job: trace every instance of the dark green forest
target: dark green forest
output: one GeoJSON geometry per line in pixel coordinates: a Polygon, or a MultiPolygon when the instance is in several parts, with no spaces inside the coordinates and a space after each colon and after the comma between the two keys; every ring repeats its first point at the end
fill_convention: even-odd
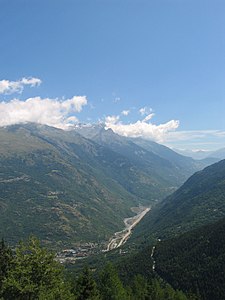
{"type": "Polygon", "coordinates": [[[197,294],[200,294],[202,299],[207,300],[220,300],[225,299],[225,241],[224,237],[225,231],[225,218],[216,223],[208,225],[187,233],[179,237],[161,242],[157,243],[154,257],[156,264],[156,272],[163,278],[171,284],[174,288],[178,288],[184,291],[190,291],[197,294]]]}
{"type": "Polygon", "coordinates": [[[128,299],[132,300],[145,299],[159,300],[174,299],[178,300],[197,299],[195,296],[187,296],[181,291],[175,290],[169,285],[160,279],[154,278],[145,279],[143,276],[136,274],[129,283],[125,285],[121,280],[115,267],[111,263],[107,263],[103,268],[94,270],[85,265],[79,275],[67,274],[66,269],[55,260],[55,254],[46,249],[41,247],[39,242],[35,237],[31,237],[28,241],[22,242],[14,249],[9,248],[3,240],[0,245],[0,299],[10,300],[15,299],[21,300],[46,299],[60,299],[65,300],[70,299],[83,300],[88,299],[97,300],[124,300],[128,299]]]}

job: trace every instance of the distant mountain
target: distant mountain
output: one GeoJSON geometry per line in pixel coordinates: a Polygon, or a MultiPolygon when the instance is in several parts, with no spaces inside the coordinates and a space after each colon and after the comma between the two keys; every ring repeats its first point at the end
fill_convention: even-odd
{"type": "MultiPolygon", "coordinates": [[[[184,171],[179,173],[176,167],[170,161],[159,156],[150,151],[148,151],[134,143],[132,140],[114,133],[111,129],[105,130],[104,125],[82,126],[77,127],[75,131],[97,144],[109,150],[130,162],[132,166],[130,170],[140,175],[133,178],[132,173],[126,171],[126,164],[121,163],[121,169],[124,173],[124,177],[120,179],[120,183],[127,187],[131,192],[139,198],[142,198],[144,202],[151,200],[154,201],[163,199],[164,196],[169,194],[180,186],[188,176],[184,171]]],[[[195,167],[191,174],[195,171],[199,167],[195,167]]]]}
{"type": "Polygon", "coordinates": [[[193,292],[196,294],[200,294],[201,299],[208,300],[214,299],[217,300],[225,299],[225,238],[225,218],[224,218],[218,222],[197,229],[197,230],[186,233],[181,236],[170,240],[159,242],[156,246],[154,254],[155,266],[156,273],[172,285],[175,289],[180,289],[186,292],[193,292]]]}
{"type": "MultiPolygon", "coordinates": [[[[106,130],[102,129],[98,134],[93,137],[93,140],[99,144],[108,148],[126,157],[136,165],[140,167],[145,172],[153,178],[158,179],[158,181],[162,181],[166,186],[171,187],[177,188],[181,183],[183,179],[183,182],[188,175],[182,174],[181,176],[182,170],[180,173],[176,168],[171,161],[154,153],[153,151],[146,150],[146,149],[138,145],[132,140],[125,137],[120,136],[116,134],[110,129],[106,130]]],[[[188,171],[186,169],[186,174],[188,171]]]]}
{"type": "Polygon", "coordinates": [[[198,150],[196,150],[192,151],[194,150],[182,149],[172,149],[176,152],[180,154],[186,156],[194,158],[192,159],[197,159],[199,160],[204,159],[208,157],[215,157],[211,155],[213,152],[213,151],[198,150]]]}
{"type": "Polygon", "coordinates": [[[176,166],[176,168],[183,171],[185,175],[186,179],[193,174],[193,172],[197,171],[218,161],[220,159],[210,157],[198,160],[180,154],[165,146],[149,140],[147,140],[140,138],[135,138],[137,139],[132,139],[134,143],[135,143],[147,150],[152,152],[157,155],[163,158],[168,160],[176,166]]]}
{"type": "Polygon", "coordinates": [[[215,151],[207,151],[201,150],[193,151],[189,150],[173,149],[176,152],[182,155],[194,158],[196,160],[203,160],[210,159],[215,162],[220,160],[225,159],[225,148],[222,148],[215,151]]]}
{"type": "Polygon", "coordinates": [[[116,152],[130,159],[134,163],[141,167],[143,170],[156,178],[159,178],[169,185],[174,185],[174,189],[181,185],[185,180],[195,172],[217,161],[217,159],[210,159],[197,161],[189,157],[186,157],[177,153],[169,148],[152,141],[139,138],[131,138],[123,137],[115,133],[111,129],[105,130],[103,123],[94,125],[80,125],[76,127],[76,131],[85,137],[92,140],[101,145],[107,147],[116,152]]]}
{"type": "Polygon", "coordinates": [[[225,148],[222,148],[218,150],[211,153],[210,152],[210,156],[209,154],[208,157],[212,157],[220,159],[220,160],[225,159],[225,148]]]}
{"type": "Polygon", "coordinates": [[[105,129],[105,124],[101,123],[96,123],[98,124],[77,124],[74,129],[75,131],[83,136],[88,139],[92,139],[91,140],[99,133],[104,129],[105,129]]]}
{"type": "Polygon", "coordinates": [[[144,218],[141,224],[137,226],[134,232],[133,238],[150,239],[152,236],[163,239],[171,236],[178,235],[182,233],[198,227],[205,224],[216,221],[225,216],[225,159],[208,167],[203,170],[196,173],[187,180],[178,190],[168,197],[144,218]]]}

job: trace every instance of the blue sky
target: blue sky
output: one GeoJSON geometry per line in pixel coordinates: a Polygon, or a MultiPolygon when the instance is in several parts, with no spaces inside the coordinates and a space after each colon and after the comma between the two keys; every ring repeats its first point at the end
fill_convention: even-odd
{"type": "MultiPolygon", "coordinates": [[[[28,116],[33,120],[40,120],[37,110],[41,107],[41,115],[46,109],[46,119],[52,117],[48,112],[48,105],[53,105],[56,112],[55,118],[64,122],[74,116],[70,121],[95,122],[106,120],[108,125],[120,134],[132,135],[136,133],[173,147],[200,149],[217,149],[225,146],[225,17],[225,0],[128,0],[83,0],[79,1],[73,0],[20,0],[14,1],[0,0],[0,32],[1,36],[0,49],[0,64],[2,91],[0,86],[0,116],[4,114],[4,122],[12,122],[23,119],[27,113],[24,109],[27,99],[32,98],[29,104],[29,113],[36,112],[35,116],[28,116]],[[41,81],[33,83],[24,81],[32,78],[41,81]],[[9,116],[10,121],[5,119],[9,116]]],[[[55,124],[50,119],[48,124],[55,124]]]]}

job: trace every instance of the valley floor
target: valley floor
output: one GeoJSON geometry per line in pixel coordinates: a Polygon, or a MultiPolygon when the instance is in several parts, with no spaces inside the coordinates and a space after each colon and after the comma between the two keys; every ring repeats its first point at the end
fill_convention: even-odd
{"type": "Polygon", "coordinates": [[[107,252],[114,249],[118,248],[126,243],[132,232],[132,230],[142,219],[146,214],[146,213],[150,211],[151,207],[146,207],[141,206],[132,208],[132,211],[136,213],[136,215],[132,217],[126,218],[124,220],[125,228],[121,231],[117,232],[112,236],[108,242],[103,242],[99,244],[90,242],[79,246],[79,247],[72,249],[64,249],[57,253],[56,260],[62,263],[74,264],[78,260],[87,258],[93,255],[98,254],[102,252],[107,252]]]}
{"type": "Polygon", "coordinates": [[[149,208],[143,207],[139,213],[133,217],[128,218],[124,219],[125,227],[122,231],[116,232],[110,240],[105,251],[109,251],[113,249],[115,249],[119,247],[125,243],[131,234],[132,229],[137,225],[146,214],[152,208],[148,207],[149,208]]]}

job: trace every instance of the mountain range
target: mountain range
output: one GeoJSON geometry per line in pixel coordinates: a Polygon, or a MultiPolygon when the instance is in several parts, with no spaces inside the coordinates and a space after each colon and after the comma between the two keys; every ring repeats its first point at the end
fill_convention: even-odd
{"type": "Polygon", "coordinates": [[[0,235],[6,237],[8,241],[14,243],[30,234],[36,234],[44,243],[60,247],[64,245],[71,245],[82,242],[93,241],[99,242],[107,240],[112,233],[123,227],[123,218],[133,215],[131,208],[140,205],[150,206],[161,200],[179,187],[191,174],[207,165],[209,161],[195,161],[190,158],[184,157],[161,145],[152,142],[139,139],[130,139],[117,135],[111,130],[106,130],[101,126],[86,127],[82,126],[76,130],[66,131],[43,125],[29,123],[0,128],[0,186],[1,190],[0,201],[0,235]]]}
{"type": "Polygon", "coordinates": [[[182,155],[194,158],[195,159],[200,159],[198,160],[209,158],[216,158],[220,160],[225,159],[225,148],[222,148],[215,151],[205,150],[194,150],[176,149],[172,149],[176,152],[182,155]]]}

